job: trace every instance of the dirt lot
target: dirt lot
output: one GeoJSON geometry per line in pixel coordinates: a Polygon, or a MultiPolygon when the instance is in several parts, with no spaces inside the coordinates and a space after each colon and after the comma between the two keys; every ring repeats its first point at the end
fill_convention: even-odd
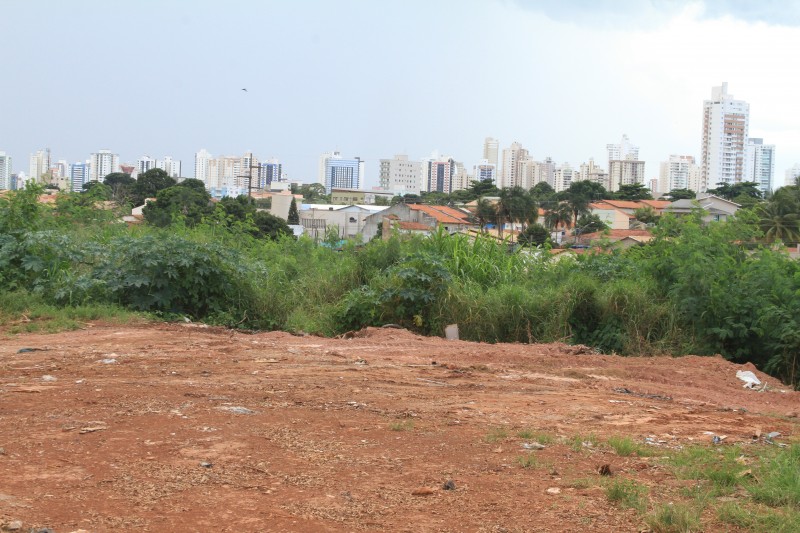
{"type": "Polygon", "coordinates": [[[607,502],[597,468],[608,463],[615,476],[631,476],[651,487],[651,498],[668,497],[687,482],[676,480],[656,457],[619,457],[601,441],[620,434],[667,449],[694,443],[711,443],[710,431],[729,442],[750,442],[755,430],[797,434],[800,394],[757,372],[772,388],[766,392],[746,391],[734,374],[740,367],[718,358],[625,358],[598,355],[585,348],[560,345],[489,345],[420,337],[399,329],[369,329],[349,339],[298,337],[283,333],[245,334],[192,325],[163,324],[120,328],[98,325],[70,333],[5,337],[0,345],[0,524],[20,520],[24,529],[50,527],[56,532],[93,531],[641,531],[641,516],[607,502]],[[525,429],[552,439],[545,449],[530,452],[522,446],[535,440],[517,435],[525,429]],[[525,469],[519,459],[533,453],[537,466],[525,469]],[[580,445],[593,433],[600,443],[580,445]],[[577,449],[565,441],[579,436],[577,449]]]}

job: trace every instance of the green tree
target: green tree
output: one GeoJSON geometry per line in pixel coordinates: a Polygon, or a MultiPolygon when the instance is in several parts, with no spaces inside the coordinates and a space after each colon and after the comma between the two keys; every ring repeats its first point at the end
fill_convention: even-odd
{"type": "Polygon", "coordinates": [[[289,236],[293,235],[292,231],[284,220],[264,211],[257,211],[253,217],[253,222],[257,230],[256,236],[263,238],[268,238],[273,240],[277,240],[283,236],[289,236]]]}
{"type": "Polygon", "coordinates": [[[103,183],[111,188],[111,198],[119,204],[129,203],[132,199],[132,190],[137,181],[126,173],[117,172],[106,175],[103,181],[103,183]]]}
{"type": "Polygon", "coordinates": [[[603,186],[597,183],[586,180],[582,180],[571,184],[569,188],[557,194],[556,198],[567,203],[571,207],[573,218],[573,225],[577,223],[578,217],[589,213],[589,204],[594,201],[599,200],[606,196],[607,192],[603,186]]]}
{"type": "Polygon", "coordinates": [[[147,171],[138,176],[132,191],[132,198],[134,205],[138,206],[143,204],[146,198],[157,197],[158,192],[165,189],[176,185],[176,181],[172,178],[162,169],[155,168],[147,171]]]}
{"type": "Polygon", "coordinates": [[[209,215],[214,209],[209,193],[203,187],[202,191],[190,185],[180,184],[160,190],[157,194],[155,202],[149,202],[143,209],[144,219],[150,224],[161,227],[169,226],[177,216],[183,217],[187,226],[194,226],[200,222],[204,216],[209,215]]]}
{"type": "Polygon", "coordinates": [[[773,201],[758,206],[756,210],[759,218],[758,223],[759,227],[764,233],[764,238],[769,242],[781,241],[786,244],[800,242],[800,216],[792,203],[777,201],[773,201]]]}
{"type": "Polygon", "coordinates": [[[592,233],[606,230],[608,227],[606,223],[602,221],[598,215],[592,214],[583,214],[576,222],[575,229],[576,235],[592,233]]]}
{"type": "Polygon", "coordinates": [[[763,195],[757,182],[741,182],[736,184],[718,183],[716,188],[712,189],[708,189],[708,193],[729,200],[734,201],[734,199],[742,195],[757,199],[761,199],[763,195]]]}
{"type": "Polygon", "coordinates": [[[293,198],[291,202],[288,214],[287,223],[291,225],[296,225],[300,224],[299,213],[297,207],[296,200],[293,198]]]}
{"type": "Polygon", "coordinates": [[[545,216],[545,225],[552,229],[556,229],[560,226],[570,227],[573,220],[573,212],[570,206],[565,203],[560,203],[552,209],[546,211],[545,216]]]}
{"type": "Polygon", "coordinates": [[[555,198],[557,193],[555,191],[547,182],[540,182],[530,189],[530,195],[538,204],[544,208],[552,207],[556,202],[555,198]]]}
{"type": "Polygon", "coordinates": [[[649,189],[642,184],[638,183],[621,185],[618,191],[614,193],[610,193],[611,199],[632,201],[641,200],[651,200],[653,199],[649,189]]]}
{"type": "Polygon", "coordinates": [[[486,225],[491,224],[495,224],[497,220],[497,212],[496,205],[487,199],[485,198],[480,198],[477,203],[475,216],[480,227],[481,232],[483,232],[486,225]]]}
{"type": "Polygon", "coordinates": [[[304,184],[300,185],[292,184],[291,191],[294,194],[301,194],[306,203],[330,203],[330,195],[326,194],[325,186],[319,183],[312,183],[310,184],[304,184]]]}
{"type": "Polygon", "coordinates": [[[471,181],[469,188],[465,190],[471,195],[470,201],[485,196],[496,196],[499,194],[499,190],[492,179],[485,179],[480,181],[476,180],[471,181]]]}
{"type": "Polygon", "coordinates": [[[550,231],[540,224],[536,223],[530,225],[522,232],[518,235],[517,242],[524,246],[540,246],[550,241],[551,236],[550,231]]]}
{"type": "Polygon", "coordinates": [[[665,195],[667,197],[671,200],[674,201],[682,199],[696,199],[696,192],[687,188],[681,188],[679,189],[674,189],[665,195]]]}

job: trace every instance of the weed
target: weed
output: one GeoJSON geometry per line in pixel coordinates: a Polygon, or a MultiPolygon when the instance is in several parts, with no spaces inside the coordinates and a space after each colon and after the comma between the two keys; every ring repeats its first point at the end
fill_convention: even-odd
{"type": "Polygon", "coordinates": [[[414,429],[414,421],[410,420],[403,421],[393,422],[389,424],[389,429],[392,431],[410,431],[414,429]]]}
{"type": "Polygon", "coordinates": [[[717,509],[717,516],[720,521],[757,532],[766,531],[773,533],[793,533],[800,530],[800,512],[787,507],[782,510],[767,509],[763,510],[757,507],[744,506],[738,503],[730,502],[724,504],[717,509]]]}
{"type": "Polygon", "coordinates": [[[771,506],[780,506],[784,505],[796,509],[800,508],[800,444],[794,444],[789,448],[775,452],[775,456],[765,461],[758,470],[758,482],[747,487],[754,500],[771,506]]]}
{"type": "Polygon", "coordinates": [[[645,517],[645,522],[649,526],[653,533],[689,533],[700,530],[700,519],[699,512],[695,509],[687,505],[681,504],[667,504],[661,506],[645,517]]]}
{"type": "Polygon", "coordinates": [[[646,500],[647,488],[633,480],[620,479],[616,479],[607,484],[605,490],[607,498],[611,501],[619,504],[624,507],[632,508],[642,513],[646,508],[646,500]]]}
{"type": "Polygon", "coordinates": [[[594,434],[584,435],[586,436],[578,435],[574,436],[569,442],[571,449],[576,452],[579,452],[587,448],[595,447],[599,444],[599,440],[594,434]]]}
{"type": "Polygon", "coordinates": [[[508,431],[504,428],[500,427],[491,429],[488,434],[484,437],[484,441],[488,443],[494,443],[499,441],[504,440],[508,437],[508,431]]]}
{"type": "Polygon", "coordinates": [[[635,454],[640,457],[649,455],[651,453],[648,450],[628,437],[615,437],[617,436],[608,438],[608,443],[615,451],[617,455],[626,457],[635,454]]]}
{"type": "Polygon", "coordinates": [[[710,491],[715,496],[729,494],[738,486],[747,484],[749,480],[741,475],[748,467],[737,460],[741,455],[741,449],[737,446],[718,448],[695,446],[684,450],[669,459],[678,478],[704,480],[711,484],[710,491]]]}
{"type": "Polygon", "coordinates": [[[538,460],[534,454],[529,454],[526,456],[520,456],[518,459],[519,464],[524,468],[534,468],[539,466],[538,460]]]}
{"type": "Polygon", "coordinates": [[[527,440],[531,440],[539,443],[545,445],[553,443],[554,439],[552,435],[546,433],[540,432],[536,432],[530,429],[524,429],[517,432],[517,437],[527,440]]]}

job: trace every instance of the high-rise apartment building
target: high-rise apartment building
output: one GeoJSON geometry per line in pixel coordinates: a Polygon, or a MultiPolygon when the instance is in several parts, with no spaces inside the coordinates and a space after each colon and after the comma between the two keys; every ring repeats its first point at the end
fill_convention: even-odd
{"type": "Polygon", "coordinates": [[[479,181],[490,180],[495,184],[497,180],[497,168],[495,164],[491,164],[488,159],[483,158],[478,164],[473,167],[473,172],[474,180],[479,181]]]}
{"type": "Polygon", "coordinates": [[[589,181],[600,184],[602,186],[607,190],[609,189],[609,175],[604,169],[596,164],[591,157],[587,163],[581,163],[578,173],[578,178],[573,178],[573,181],[589,181]]]}
{"type": "Polygon", "coordinates": [[[157,168],[157,160],[149,156],[146,155],[141,157],[137,160],[136,167],[136,171],[138,174],[142,174],[154,168],[157,168]]]}
{"type": "Polygon", "coordinates": [[[209,167],[209,162],[213,156],[205,149],[202,149],[195,153],[195,159],[194,178],[206,183],[206,187],[208,187],[209,167]]]}
{"type": "Polygon", "coordinates": [[[49,183],[49,178],[51,163],[51,158],[50,149],[47,148],[30,155],[29,164],[29,176],[36,181],[43,181],[49,183]]]}
{"type": "Polygon", "coordinates": [[[448,193],[452,192],[453,179],[456,172],[456,166],[455,161],[451,158],[434,161],[428,161],[426,174],[427,180],[427,185],[426,190],[430,192],[439,192],[448,193]]]}
{"type": "Polygon", "coordinates": [[[609,161],[609,191],[618,191],[621,185],[641,184],[645,184],[645,162],[631,159],[625,160],[613,160],[609,161]]]}
{"type": "Polygon", "coordinates": [[[694,157],[689,155],[670,155],[668,161],[661,162],[660,169],[658,187],[654,192],[667,193],[676,189],[692,189],[696,184],[692,178],[697,172],[697,167],[694,157]]]}
{"type": "Polygon", "coordinates": [[[577,174],[569,163],[565,162],[554,170],[554,188],[556,192],[560,192],[569,188],[573,181],[576,181],[577,174]]]}
{"type": "Polygon", "coordinates": [[[498,165],[499,145],[499,141],[491,137],[487,137],[485,140],[483,150],[483,159],[487,161],[487,164],[493,165],[496,169],[498,165]]]}
{"type": "Polygon", "coordinates": [[[70,165],[70,176],[71,190],[74,192],[80,192],[84,184],[90,181],[90,162],[77,162],[70,165]]]}
{"type": "Polygon", "coordinates": [[[745,181],[757,183],[760,191],[764,194],[772,191],[774,187],[775,149],[775,145],[765,145],[762,138],[749,138],[747,143],[746,164],[745,175],[743,179],[745,181]]]}
{"type": "Polygon", "coordinates": [[[364,162],[358,157],[351,159],[343,159],[339,151],[324,153],[320,158],[321,181],[325,186],[326,194],[330,194],[333,188],[342,189],[360,189],[362,185],[365,168],[364,162]]]}
{"type": "Polygon", "coordinates": [[[606,148],[608,153],[609,169],[610,167],[610,161],[615,160],[639,160],[639,147],[632,144],[626,134],[623,134],[622,138],[619,144],[607,144],[606,148]]]}
{"type": "Polygon", "coordinates": [[[275,158],[262,162],[259,164],[258,175],[258,188],[268,190],[270,189],[272,183],[281,181],[282,169],[282,164],[276,159],[275,158]]]}
{"type": "Polygon", "coordinates": [[[109,150],[100,150],[96,153],[92,153],[90,157],[90,181],[101,181],[109,174],[119,172],[119,158],[118,154],[114,154],[109,150]]]}
{"type": "Polygon", "coordinates": [[[523,148],[519,142],[513,142],[510,147],[502,151],[502,159],[501,180],[500,187],[507,187],[522,186],[522,177],[520,170],[520,162],[529,158],[529,153],[527,149],[523,148]]]}
{"type": "Polygon", "coordinates": [[[617,191],[621,185],[627,185],[637,183],[644,184],[644,170],[645,162],[639,160],[639,147],[632,144],[627,135],[623,135],[620,144],[607,144],[608,157],[609,191],[617,191]]]}
{"type": "Polygon", "coordinates": [[[175,160],[170,156],[165,156],[164,158],[156,161],[156,168],[163,170],[172,178],[176,178],[182,177],[181,168],[181,160],[175,160]]]}
{"type": "Polygon", "coordinates": [[[0,190],[8,190],[12,189],[12,157],[4,152],[0,151],[0,190]]]}
{"type": "Polygon", "coordinates": [[[544,160],[536,163],[534,168],[533,185],[534,186],[539,183],[548,183],[551,187],[555,187],[555,170],[556,166],[554,162],[550,157],[546,157],[544,160]]]}
{"type": "Polygon", "coordinates": [[[400,154],[391,159],[381,159],[379,162],[379,184],[380,188],[396,195],[412,194],[417,195],[421,193],[421,163],[418,161],[409,161],[408,156],[400,154]]]}
{"type": "Polygon", "coordinates": [[[722,183],[733,185],[746,180],[746,150],[749,133],[749,104],[741,100],[736,100],[728,92],[727,82],[723,82],[721,86],[712,88],[712,96],[710,100],[705,100],[703,106],[703,123],[701,153],[701,193],[722,183]]]}
{"type": "Polygon", "coordinates": [[[785,178],[784,185],[789,186],[793,186],[797,184],[797,180],[800,176],[800,163],[795,163],[794,165],[785,171],[785,178]]]}

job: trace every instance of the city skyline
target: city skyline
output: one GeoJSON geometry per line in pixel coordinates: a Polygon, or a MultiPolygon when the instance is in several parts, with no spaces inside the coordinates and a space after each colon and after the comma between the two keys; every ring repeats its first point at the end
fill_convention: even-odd
{"type": "Polygon", "coordinates": [[[277,157],[292,180],[316,182],[319,154],[333,149],[366,162],[365,186],[378,186],[380,160],[402,153],[417,161],[435,150],[450,155],[471,171],[482,159],[485,137],[497,138],[501,150],[518,140],[536,161],[548,157],[576,168],[591,158],[605,166],[604,146],[626,134],[640,146],[648,180],[658,176],[660,164],[675,153],[701,159],[702,105],[710,88],[727,81],[733,94],[750,104],[750,136],[775,146],[775,186],[781,185],[784,172],[800,160],[800,135],[792,120],[800,108],[791,93],[794,85],[790,42],[800,36],[798,11],[794,4],[764,5],[740,12],[725,2],[632,2],[604,3],[515,1],[370,3],[359,1],[250,4],[176,1],[105,3],[81,0],[69,3],[35,0],[3,5],[7,25],[0,42],[16,52],[8,57],[2,100],[8,103],[0,137],[0,150],[13,157],[14,172],[26,171],[30,155],[49,146],[55,158],[80,161],[106,147],[131,164],[144,154],[169,154],[183,163],[183,175],[191,177],[194,154],[203,147],[215,154],[240,154],[248,150],[262,158],[277,157]],[[250,19],[281,20],[270,32],[242,32],[237,29],[242,12],[250,19]],[[101,63],[108,66],[91,84],[66,84],[70,76],[101,63]],[[54,36],[70,27],[69,39],[29,39],[26,20],[39,20],[42,34],[54,36]],[[326,27],[354,20],[357,32],[333,37],[326,27]],[[719,54],[716,44],[722,36],[732,36],[727,54],[719,54]],[[447,84],[423,83],[436,73],[448,77],[447,84]],[[224,76],[204,74],[222,64],[224,76]],[[212,27],[216,38],[206,38],[212,27]]]}

